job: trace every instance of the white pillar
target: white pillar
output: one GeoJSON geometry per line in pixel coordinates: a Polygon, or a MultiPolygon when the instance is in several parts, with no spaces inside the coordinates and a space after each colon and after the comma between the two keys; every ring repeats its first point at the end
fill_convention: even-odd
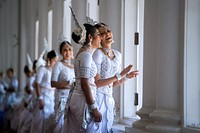
{"type": "Polygon", "coordinates": [[[28,35],[27,52],[29,53],[32,60],[32,61],[36,59],[34,58],[35,56],[35,29],[36,13],[36,4],[34,0],[28,0],[27,2],[27,6],[29,10],[27,10],[27,14],[28,12],[27,17],[28,31],[28,35]]]}
{"type": "Polygon", "coordinates": [[[181,31],[183,27],[182,22],[182,6],[181,0],[170,0],[166,1],[153,0],[149,1],[145,1],[144,40],[144,84],[143,107],[138,113],[144,112],[143,109],[147,110],[146,116],[150,121],[146,123],[144,122],[146,119],[142,117],[142,119],[132,124],[135,129],[140,122],[145,123],[142,128],[149,132],[164,133],[181,133],[181,128],[180,121],[181,123],[180,114],[181,110],[180,103],[180,93],[182,77],[181,69],[182,69],[181,53],[182,53],[181,45],[181,41],[183,40],[181,31]]]}
{"type": "Polygon", "coordinates": [[[1,15],[1,20],[0,18],[1,24],[1,28],[0,26],[1,34],[1,38],[0,43],[1,41],[1,45],[2,57],[1,55],[2,59],[2,63],[1,66],[2,70],[1,70],[4,74],[6,70],[6,59],[7,61],[6,53],[7,45],[6,47],[5,37],[6,39],[5,35],[6,25],[5,27],[6,19],[5,21],[6,14],[5,16],[6,12],[6,10],[5,3],[6,5],[5,1],[1,1],[1,5],[0,9],[1,7],[1,13],[0,11],[1,15]]]}
{"type": "Polygon", "coordinates": [[[26,63],[26,46],[27,40],[26,42],[27,35],[26,37],[27,32],[26,27],[27,29],[26,24],[26,15],[27,7],[26,9],[27,5],[26,0],[20,0],[20,8],[19,6],[20,12],[19,11],[20,19],[20,35],[19,50],[19,77],[20,77],[19,81],[20,85],[19,88],[22,89],[24,88],[25,84],[24,80],[25,82],[26,80],[25,75],[23,71],[23,69],[26,63]]]}
{"type": "Polygon", "coordinates": [[[41,54],[44,49],[44,38],[48,39],[47,38],[47,28],[48,22],[47,24],[48,12],[48,0],[39,0],[38,3],[39,1],[38,5],[38,9],[39,15],[38,13],[39,23],[39,38],[38,49],[39,55],[41,54]]]}
{"type": "Polygon", "coordinates": [[[59,47],[58,40],[59,34],[63,32],[63,4],[64,6],[63,0],[54,0],[52,1],[53,15],[53,22],[52,27],[53,25],[52,32],[52,49],[56,50],[57,52],[59,47]]]}
{"type": "Polygon", "coordinates": [[[72,18],[71,15],[71,11],[69,10],[69,6],[71,6],[71,0],[66,0],[68,1],[64,1],[64,5],[63,9],[64,7],[63,11],[64,15],[63,13],[63,34],[66,38],[67,36],[68,41],[71,42],[71,32],[72,34],[71,27],[71,21],[72,23],[71,18],[72,18]]]}
{"type": "Polygon", "coordinates": [[[10,38],[11,42],[11,54],[12,52],[11,61],[12,67],[14,68],[16,76],[18,76],[18,80],[19,78],[19,68],[18,70],[19,66],[19,1],[17,0],[13,1],[11,0],[12,4],[10,5],[11,9],[11,15],[10,13],[11,19],[9,20],[11,20],[10,24],[11,30],[10,38]]]}
{"type": "Polygon", "coordinates": [[[6,58],[7,56],[6,67],[8,68],[13,67],[12,64],[12,54],[9,53],[11,53],[13,48],[11,42],[11,33],[10,35],[11,27],[11,12],[10,8],[11,2],[12,1],[8,0],[4,2],[6,3],[5,5],[6,11],[5,13],[6,15],[4,19],[5,19],[5,28],[6,26],[5,33],[5,43],[7,48],[6,49],[6,58]]]}

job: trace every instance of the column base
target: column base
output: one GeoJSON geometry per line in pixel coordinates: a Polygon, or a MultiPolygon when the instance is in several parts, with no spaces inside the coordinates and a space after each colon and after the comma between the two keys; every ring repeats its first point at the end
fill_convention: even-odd
{"type": "Polygon", "coordinates": [[[139,116],[140,116],[141,119],[133,123],[132,126],[133,128],[145,131],[146,129],[144,128],[148,125],[153,123],[153,121],[149,116],[149,114],[153,112],[154,109],[152,108],[143,108],[145,107],[141,108],[138,112],[135,113],[139,116]]]}
{"type": "Polygon", "coordinates": [[[150,124],[146,126],[146,130],[151,132],[166,133],[181,133],[181,120],[179,112],[169,110],[161,109],[157,109],[150,114],[150,118],[152,118],[154,122],[153,124],[150,124]]]}
{"type": "Polygon", "coordinates": [[[154,133],[181,133],[181,126],[173,125],[167,124],[169,125],[165,124],[151,124],[147,126],[146,125],[146,130],[154,133]]]}

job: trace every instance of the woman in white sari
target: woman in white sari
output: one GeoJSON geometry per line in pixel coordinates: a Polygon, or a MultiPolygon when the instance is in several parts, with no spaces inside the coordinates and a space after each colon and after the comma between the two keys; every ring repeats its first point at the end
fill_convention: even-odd
{"type": "Polygon", "coordinates": [[[72,35],[72,39],[78,44],[82,44],[82,46],[76,56],[74,66],[75,64],[75,71],[76,83],[75,81],[76,86],[72,94],[69,102],[67,114],[62,132],[65,133],[80,133],[78,132],[87,133],[100,133],[101,119],[101,115],[98,109],[98,107],[96,103],[96,89],[95,78],[97,71],[97,69],[92,57],[94,50],[100,46],[100,38],[98,30],[93,26],[89,24],[84,24],[84,27],[78,27],[81,33],[73,32],[72,35]]]}
{"type": "Polygon", "coordinates": [[[33,121],[32,127],[33,125],[31,133],[50,133],[52,132],[52,128],[50,128],[50,126],[52,127],[50,119],[54,111],[54,88],[51,87],[51,72],[53,67],[57,60],[57,56],[54,50],[51,51],[47,53],[47,62],[46,66],[41,66],[37,71],[35,83],[37,97],[38,99],[38,105],[36,108],[35,117],[34,115],[33,121]]]}
{"type": "Polygon", "coordinates": [[[99,109],[102,115],[102,125],[101,129],[102,133],[107,133],[111,132],[112,125],[114,120],[114,109],[115,103],[113,97],[113,88],[118,86],[120,85],[129,79],[130,79],[137,76],[138,74],[138,70],[134,71],[130,71],[133,66],[134,65],[130,65],[122,71],[120,73],[121,67],[121,60],[122,56],[120,52],[111,48],[111,46],[113,43],[113,35],[111,31],[106,24],[102,23],[100,23],[95,25],[98,30],[99,30],[101,37],[101,45],[102,47],[96,50],[93,55],[93,58],[97,66],[97,75],[95,79],[96,79],[96,85],[98,86],[98,90],[97,93],[99,109]]]}
{"type": "Polygon", "coordinates": [[[53,69],[52,73],[51,82],[51,86],[56,88],[55,95],[55,104],[54,109],[55,111],[54,116],[55,122],[54,133],[61,133],[62,127],[64,123],[64,116],[66,104],[70,89],[72,89],[74,81],[75,81],[74,68],[75,67],[71,64],[71,60],[73,56],[73,49],[71,45],[68,41],[64,40],[60,43],[60,47],[59,49],[60,53],[62,56],[62,60],[56,63],[53,69]]]}

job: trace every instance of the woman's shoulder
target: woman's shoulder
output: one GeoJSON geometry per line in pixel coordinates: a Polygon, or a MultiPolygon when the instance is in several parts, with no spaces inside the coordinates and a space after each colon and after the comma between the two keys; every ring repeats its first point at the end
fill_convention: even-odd
{"type": "Polygon", "coordinates": [[[103,53],[102,48],[97,48],[94,53],[104,54],[103,53]]]}
{"type": "Polygon", "coordinates": [[[39,71],[45,71],[46,69],[46,67],[45,66],[41,66],[36,70],[39,71]]]}
{"type": "Polygon", "coordinates": [[[60,61],[57,61],[54,67],[62,67],[63,65],[64,64],[60,61]]]}
{"type": "Polygon", "coordinates": [[[102,50],[102,48],[99,48],[95,50],[93,54],[93,57],[95,57],[99,58],[103,56],[104,54],[102,50]]]}
{"type": "Polygon", "coordinates": [[[81,58],[79,59],[88,59],[92,58],[92,54],[86,51],[82,51],[84,52],[80,53],[79,57],[81,58]]]}

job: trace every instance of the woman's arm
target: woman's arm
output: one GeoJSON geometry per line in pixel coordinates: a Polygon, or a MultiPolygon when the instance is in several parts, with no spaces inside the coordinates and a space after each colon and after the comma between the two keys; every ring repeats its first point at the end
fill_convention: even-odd
{"type": "Polygon", "coordinates": [[[89,83],[87,78],[82,78],[80,79],[81,83],[81,87],[84,93],[86,99],[86,103],[89,105],[91,105],[95,102],[92,96],[92,94],[90,88],[89,83]]]}
{"type": "Polygon", "coordinates": [[[35,85],[36,89],[36,93],[37,97],[39,100],[39,108],[42,109],[44,108],[44,104],[43,97],[42,97],[40,85],[36,82],[35,85]]]}
{"type": "Polygon", "coordinates": [[[138,70],[134,70],[136,71],[133,71],[129,73],[123,78],[120,80],[113,83],[113,88],[120,86],[122,84],[129,79],[130,79],[137,76],[139,71],[138,70]]]}
{"type": "MultiPolygon", "coordinates": [[[[132,68],[134,66],[132,65],[127,66],[129,67],[124,68],[121,72],[121,73],[117,73],[118,75],[121,74],[120,75],[122,79],[118,80],[118,77],[116,75],[110,78],[105,79],[101,79],[101,75],[99,74],[96,75],[95,80],[95,81],[97,88],[108,85],[113,83],[119,86],[120,85],[124,82],[123,80],[124,78],[132,68]]],[[[114,88],[114,85],[113,86],[114,88]]]]}
{"type": "Polygon", "coordinates": [[[80,79],[81,83],[81,87],[84,93],[86,99],[86,103],[87,103],[90,109],[92,109],[92,114],[94,118],[95,121],[100,122],[102,120],[102,116],[98,109],[96,109],[98,108],[94,106],[95,102],[92,96],[92,94],[90,88],[89,83],[87,78],[82,78],[80,79]]]}
{"type": "Polygon", "coordinates": [[[51,81],[51,86],[56,88],[59,89],[68,89],[66,88],[70,85],[70,81],[51,81]]]}
{"type": "Polygon", "coordinates": [[[114,76],[110,78],[105,79],[101,79],[101,75],[99,74],[98,73],[95,77],[95,83],[97,87],[97,88],[111,84],[116,81],[117,81],[117,77],[115,76],[114,76]]]}

